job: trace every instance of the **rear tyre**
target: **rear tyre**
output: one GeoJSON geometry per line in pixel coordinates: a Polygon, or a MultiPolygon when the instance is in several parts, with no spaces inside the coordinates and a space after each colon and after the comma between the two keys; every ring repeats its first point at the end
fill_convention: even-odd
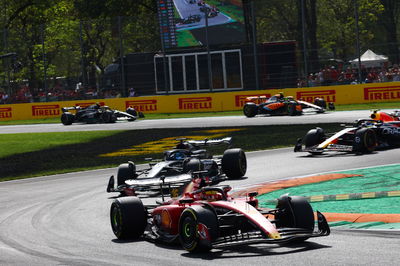
{"type": "Polygon", "coordinates": [[[137,178],[136,171],[136,167],[134,163],[133,162],[130,162],[126,163],[119,165],[117,175],[117,186],[124,185],[126,180],[132,179],[136,179],[137,178]]]}
{"type": "Polygon", "coordinates": [[[254,103],[246,103],[243,108],[243,112],[246,117],[253,117],[257,115],[258,109],[257,105],[254,103]]]}
{"type": "Polygon", "coordinates": [[[212,241],[218,237],[218,221],[216,213],[210,208],[198,205],[194,205],[189,208],[185,209],[182,213],[179,220],[179,237],[182,247],[186,250],[190,252],[200,252],[209,251],[212,247],[212,241]]]}
{"type": "Polygon", "coordinates": [[[66,112],[61,115],[61,121],[63,125],[71,125],[75,119],[75,118],[74,114],[67,112],[66,112]]]}
{"type": "MultiPolygon", "coordinates": [[[[311,233],[314,229],[314,214],[313,210],[311,206],[304,197],[296,196],[289,196],[286,194],[281,196],[278,200],[277,207],[278,211],[275,216],[276,224],[277,228],[299,228],[308,230],[311,233]]],[[[303,242],[310,237],[303,237],[295,240],[294,242],[303,242]]]]}
{"type": "Polygon", "coordinates": [[[369,153],[374,151],[377,145],[377,137],[375,131],[369,128],[361,128],[355,132],[354,140],[353,145],[353,149],[355,152],[362,153],[369,153]]]}
{"type": "Polygon", "coordinates": [[[287,108],[287,112],[289,116],[295,116],[297,114],[296,105],[295,103],[288,103],[287,108]]]}
{"type": "Polygon", "coordinates": [[[101,118],[102,122],[107,123],[112,123],[116,121],[117,120],[114,114],[112,113],[114,112],[106,111],[101,114],[101,118]]]}
{"type": "Polygon", "coordinates": [[[222,170],[226,175],[229,179],[233,179],[242,177],[246,174],[247,168],[247,161],[245,153],[242,149],[238,148],[234,149],[229,149],[225,151],[223,155],[221,165],[222,163],[222,170]]]}
{"type": "Polygon", "coordinates": [[[142,202],[139,198],[135,197],[123,197],[115,200],[112,204],[110,210],[110,220],[112,229],[115,235],[119,239],[136,239],[143,235],[144,232],[147,225],[147,213],[142,202]]]}

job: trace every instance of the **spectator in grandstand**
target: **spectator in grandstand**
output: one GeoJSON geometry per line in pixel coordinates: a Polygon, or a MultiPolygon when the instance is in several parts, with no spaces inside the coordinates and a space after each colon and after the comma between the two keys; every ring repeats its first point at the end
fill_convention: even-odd
{"type": "Polygon", "coordinates": [[[399,69],[397,65],[394,65],[393,69],[392,67],[392,73],[393,81],[400,81],[400,74],[399,69]]]}
{"type": "Polygon", "coordinates": [[[9,103],[9,95],[5,92],[4,92],[0,94],[1,98],[1,100],[0,98],[2,104],[6,104],[9,103]]]}
{"type": "Polygon", "coordinates": [[[135,92],[134,88],[130,88],[129,91],[129,97],[136,97],[137,95],[136,94],[136,90],[135,92]]]}

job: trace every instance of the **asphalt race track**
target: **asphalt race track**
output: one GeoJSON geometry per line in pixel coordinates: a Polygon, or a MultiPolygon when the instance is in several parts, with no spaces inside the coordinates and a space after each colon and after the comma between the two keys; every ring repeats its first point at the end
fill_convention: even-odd
{"type": "MultiPolygon", "coordinates": [[[[119,242],[112,232],[109,220],[109,208],[114,195],[104,192],[110,174],[116,174],[116,169],[99,170],[4,182],[0,182],[0,261],[0,265],[200,265],[208,264],[217,265],[343,265],[390,265],[399,260],[400,231],[346,231],[333,228],[331,236],[311,239],[304,243],[290,246],[269,245],[263,244],[232,248],[227,250],[213,250],[209,253],[193,255],[182,250],[179,245],[171,246],[143,241],[119,242]]],[[[342,154],[312,157],[304,153],[294,153],[291,148],[248,153],[248,169],[247,178],[226,182],[236,190],[267,181],[296,177],[336,170],[344,170],[362,167],[399,163],[399,149],[386,150],[364,155],[342,154]]],[[[289,123],[293,118],[297,121],[334,118],[340,114],[347,114],[342,120],[360,118],[360,111],[355,112],[340,112],[299,117],[262,117],[247,119],[243,117],[204,119],[205,123],[213,123],[218,127],[223,120],[231,121],[223,126],[237,126],[240,120],[244,123],[271,123],[282,119],[289,123]]],[[[78,130],[94,130],[93,126],[102,126],[103,130],[105,125],[80,125],[66,127],[61,125],[44,125],[40,131],[75,128],[78,130]]],[[[148,121],[144,120],[130,123],[119,123],[106,126],[111,128],[122,125],[142,126],[148,121]]],[[[198,125],[199,119],[173,119],[163,126],[184,121],[198,125]]],[[[4,133],[2,128],[13,128],[1,126],[0,133],[4,133]]],[[[17,131],[25,127],[16,126],[17,131]]],[[[29,125],[26,132],[32,129],[29,125]]]]}
{"type": "MultiPolygon", "coordinates": [[[[0,134],[13,133],[53,132],[87,131],[98,130],[129,130],[155,128],[179,128],[184,127],[188,128],[199,127],[219,127],[242,126],[271,125],[296,124],[323,123],[351,123],[360,118],[368,118],[370,111],[366,110],[358,111],[327,112],[322,114],[306,113],[301,116],[259,116],[252,118],[248,118],[244,116],[226,116],[218,117],[196,118],[159,119],[149,120],[144,119],[131,122],[123,121],[111,124],[73,124],[69,126],[65,126],[61,124],[43,124],[21,125],[8,126],[6,125],[0,126],[0,134]]],[[[386,110],[390,112],[394,110],[386,110]]]]}

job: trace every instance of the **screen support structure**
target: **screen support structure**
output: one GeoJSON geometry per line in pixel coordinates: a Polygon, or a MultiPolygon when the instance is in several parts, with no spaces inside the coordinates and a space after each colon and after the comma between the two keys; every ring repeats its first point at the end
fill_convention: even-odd
{"type": "Polygon", "coordinates": [[[208,20],[209,12],[209,8],[206,7],[204,3],[205,9],[204,7],[205,13],[205,28],[206,42],[207,54],[208,72],[209,88],[212,93],[213,89],[213,85],[212,70],[211,58],[209,42],[209,38],[208,29],[209,25],[208,20]]]}
{"type": "Polygon", "coordinates": [[[255,74],[256,88],[257,90],[260,89],[259,78],[258,59],[257,48],[257,39],[256,24],[256,20],[254,8],[254,0],[253,0],[250,2],[250,6],[252,21],[252,41],[253,51],[255,74]]]}

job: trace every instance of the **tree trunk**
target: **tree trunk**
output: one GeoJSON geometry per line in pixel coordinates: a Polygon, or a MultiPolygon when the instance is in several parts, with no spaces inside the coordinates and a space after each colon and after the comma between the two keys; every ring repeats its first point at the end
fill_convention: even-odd
{"type": "Polygon", "coordinates": [[[318,71],[320,66],[319,65],[318,43],[317,38],[317,19],[316,4],[317,0],[309,0],[310,10],[308,13],[310,18],[308,21],[308,34],[310,42],[309,57],[310,65],[311,69],[309,69],[313,72],[318,71]]]}

